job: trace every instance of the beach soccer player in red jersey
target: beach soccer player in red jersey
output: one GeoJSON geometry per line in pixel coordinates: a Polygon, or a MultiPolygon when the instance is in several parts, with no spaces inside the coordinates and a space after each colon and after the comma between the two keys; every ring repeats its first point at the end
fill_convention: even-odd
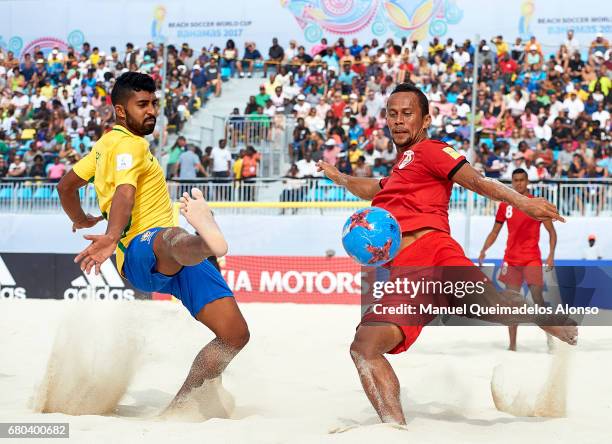
{"type": "MultiPolygon", "coordinates": [[[[540,232],[540,226],[543,224],[549,235],[549,254],[545,264],[548,271],[552,270],[554,266],[554,254],[557,241],[556,231],[551,220],[540,221],[532,218],[520,210],[505,202],[501,202],[496,215],[493,228],[487,237],[479,256],[479,266],[483,263],[487,251],[495,242],[504,223],[507,222],[508,232],[508,237],[499,280],[505,284],[507,289],[520,292],[524,281],[528,284],[534,304],[544,307],[543,290],[543,275],[541,254],[539,246],[540,232]]],[[[512,172],[512,188],[520,194],[529,198],[535,197],[528,192],[529,181],[527,173],[523,168],[518,168],[512,172]]],[[[516,352],[517,325],[508,326],[510,340],[509,349],[516,352]]],[[[548,334],[548,344],[550,350],[553,346],[552,337],[548,334]]]]}
{"type": "MultiPolygon", "coordinates": [[[[452,266],[477,268],[465,255],[461,247],[449,234],[448,208],[453,182],[493,200],[506,202],[533,218],[540,220],[563,220],[554,205],[541,198],[528,198],[497,181],[485,178],[469,164],[465,158],[448,145],[427,138],[427,131],[431,122],[428,100],[421,90],[409,83],[401,83],[393,90],[387,102],[387,124],[398,152],[397,160],[389,176],[382,179],[352,177],[341,173],[330,164],[320,161],[318,165],[328,178],[357,196],[391,212],[399,222],[402,232],[401,250],[391,263],[391,267],[435,267],[452,266]]],[[[400,400],[400,384],[384,353],[403,353],[412,345],[421,332],[423,325],[403,325],[399,323],[371,321],[366,315],[362,318],[350,348],[364,391],[383,422],[406,424],[400,400]]],[[[576,326],[540,326],[564,342],[575,344],[578,332],[576,326]]],[[[504,295],[496,293],[495,297],[496,303],[503,304],[504,295]]]]}

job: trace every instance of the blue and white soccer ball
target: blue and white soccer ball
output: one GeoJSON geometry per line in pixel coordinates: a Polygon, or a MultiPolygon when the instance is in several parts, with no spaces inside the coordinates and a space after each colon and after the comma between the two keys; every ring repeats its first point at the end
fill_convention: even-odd
{"type": "Polygon", "coordinates": [[[380,266],[392,260],[398,253],[401,241],[401,232],[399,224],[392,214],[386,210],[376,207],[368,207],[357,211],[349,217],[344,226],[342,234],[342,242],[346,253],[363,266],[380,266]]]}

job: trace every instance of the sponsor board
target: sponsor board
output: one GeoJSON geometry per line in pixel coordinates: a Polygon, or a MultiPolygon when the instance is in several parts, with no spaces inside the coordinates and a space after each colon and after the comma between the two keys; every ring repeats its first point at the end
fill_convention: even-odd
{"type": "MultiPolygon", "coordinates": [[[[362,277],[362,270],[352,259],[345,257],[267,256],[229,256],[220,260],[221,273],[240,302],[271,302],[331,304],[360,304],[362,277]]],[[[173,300],[171,295],[141,293],[119,275],[114,257],[102,264],[100,275],[84,273],[74,261],[74,254],[24,253],[0,253],[0,300],[35,298],[67,300],[126,301],[137,299],[173,300]]],[[[544,297],[548,302],[565,303],[571,301],[574,306],[596,306],[612,310],[612,301],[609,297],[610,280],[612,276],[612,261],[569,261],[559,260],[553,272],[544,272],[544,297]]],[[[498,282],[502,267],[501,260],[492,260],[487,262],[490,267],[492,281],[501,288],[498,282]]]]}
{"type": "MultiPolygon", "coordinates": [[[[297,256],[229,256],[220,261],[221,273],[239,302],[276,302],[316,304],[360,304],[361,269],[352,259],[345,257],[332,258],[297,256]]],[[[156,300],[171,300],[171,295],[153,293],[152,298],[156,300]]]]}
{"type": "Polygon", "coordinates": [[[151,299],[149,294],[139,292],[127,281],[122,278],[117,270],[114,256],[103,263],[99,274],[83,272],[78,265],[74,263],[74,254],[26,253],[0,253],[0,300],[13,299],[55,299],[71,301],[84,300],[109,301],[128,301],[136,299],[151,299]]]}

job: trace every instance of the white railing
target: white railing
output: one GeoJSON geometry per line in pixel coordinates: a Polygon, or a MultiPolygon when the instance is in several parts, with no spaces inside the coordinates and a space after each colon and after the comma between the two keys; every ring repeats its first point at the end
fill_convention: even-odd
{"type": "MultiPolygon", "coordinates": [[[[368,204],[327,179],[257,179],[241,181],[220,178],[203,181],[184,182],[168,181],[168,189],[172,200],[178,200],[182,193],[194,187],[199,187],[218,214],[330,214],[354,210],[368,204]]],[[[553,202],[564,216],[612,216],[612,180],[601,181],[550,181],[530,184],[531,193],[553,202]]],[[[0,213],[55,213],[61,210],[55,183],[35,180],[24,180],[11,182],[0,182],[0,213]]],[[[472,215],[494,215],[497,203],[468,191],[456,185],[452,191],[449,207],[450,213],[466,213],[468,196],[472,196],[472,215]]],[[[86,211],[98,211],[95,190],[91,184],[79,190],[83,206],[86,211]]]]}

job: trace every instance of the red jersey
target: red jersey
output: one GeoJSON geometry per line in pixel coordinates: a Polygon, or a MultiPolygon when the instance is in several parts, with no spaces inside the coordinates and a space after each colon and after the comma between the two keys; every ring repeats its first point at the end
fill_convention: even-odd
{"type": "Polygon", "coordinates": [[[343,101],[335,102],[337,101],[332,102],[331,107],[331,109],[335,117],[341,120],[344,114],[344,109],[346,108],[347,104],[342,100],[343,101]]]}
{"type": "Polygon", "coordinates": [[[429,227],[450,233],[448,217],[448,207],[453,185],[451,178],[467,160],[451,147],[440,141],[427,139],[414,145],[399,156],[390,175],[380,181],[381,190],[377,193],[372,202],[373,206],[381,207],[391,212],[398,221],[403,232],[413,231],[422,228],[429,227]]]}
{"type": "MultiPolygon", "coordinates": [[[[507,221],[508,231],[508,236],[504,259],[509,265],[520,265],[525,264],[534,260],[541,260],[541,253],[539,248],[540,226],[542,222],[532,218],[514,207],[503,201],[499,206],[496,216],[495,221],[502,224],[507,221]]],[[[527,197],[533,198],[532,194],[527,197]]]]}
{"type": "Polygon", "coordinates": [[[517,70],[518,66],[516,62],[512,59],[508,59],[510,60],[500,62],[500,67],[503,74],[509,74],[513,73],[517,70]]]}

